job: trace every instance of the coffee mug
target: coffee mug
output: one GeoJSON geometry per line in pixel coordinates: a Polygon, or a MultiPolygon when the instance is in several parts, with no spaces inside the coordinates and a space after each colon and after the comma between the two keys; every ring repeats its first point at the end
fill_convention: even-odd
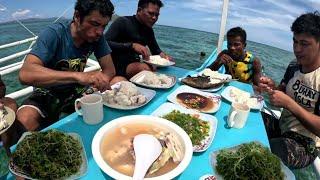
{"type": "Polygon", "coordinates": [[[239,103],[235,102],[233,102],[230,109],[229,114],[228,120],[227,122],[229,127],[238,128],[242,128],[245,124],[249,114],[250,110],[249,106],[246,104],[239,103]]]}
{"type": "Polygon", "coordinates": [[[89,94],[75,100],[75,109],[78,114],[83,116],[84,121],[88,124],[96,124],[100,123],[103,119],[103,111],[102,96],[97,94],[89,94]],[[81,108],[81,110],[79,109],[78,104],[80,104],[81,108]]]}

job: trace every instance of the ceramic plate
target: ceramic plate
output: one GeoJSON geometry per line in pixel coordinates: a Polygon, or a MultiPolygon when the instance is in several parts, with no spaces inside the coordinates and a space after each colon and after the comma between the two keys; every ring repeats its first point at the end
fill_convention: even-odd
{"type": "Polygon", "coordinates": [[[181,93],[188,93],[197,94],[208,98],[213,102],[214,106],[211,108],[207,110],[200,110],[194,109],[193,110],[202,112],[207,113],[215,113],[220,108],[221,100],[221,96],[217,94],[205,92],[203,92],[197,89],[184,85],[182,85],[173,92],[167,97],[170,102],[183,106],[189,109],[193,109],[189,107],[188,107],[183,104],[179,103],[179,102],[177,99],[177,95],[181,93]]]}
{"type": "Polygon", "coordinates": [[[164,67],[171,66],[175,65],[175,62],[167,60],[168,59],[162,58],[158,55],[154,55],[149,57],[151,58],[148,60],[143,60],[144,63],[145,61],[145,63],[159,67],[164,67]]]}
{"type": "MultiPolygon", "coordinates": [[[[168,84],[147,84],[143,81],[144,79],[148,74],[148,73],[152,73],[154,72],[146,71],[141,71],[141,72],[137,74],[130,79],[130,81],[138,85],[150,88],[167,89],[173,87],[175,85],[176,81],[176,77],[174,76],[165,75],[172,81],[168,84]]],[[[161,75],[161,73],[155,73],[153,74],[160,75],[161,75]]]]}
{"type": "Polygon", "coordinates": [[[0,134],[1,134],[8,130],[14,122],[15,120],[15,112],[10,108],[5,106],[5,110],[9,113],[3,116],[5,117],[3,117],[6,122],[7,122],[8,126],[5,128],[1,130],[0,129],[0,134]]]}
{"type": "MultiPolygon", "coordinates": [[[[127,106],[116,104],[111,104],[104,101],[103,102],[104,105],[108,107],[116,109],[127,110],[136,109],[141,107],[145,105],[156,95],[156,91],[144,88],[138,87],[137,88],[140,94],[144,95],[146,98],[146,102],[142,104],[135,106],[127,106]]],[[[103,92],[102,95],[104,94],[103,92]]]]}
{"type": "MultiPolygon", "coordinates": [[[[250,93],[245,91],[241,90],[240,89],[233,86],[227,86],[223,91],[221,94],[221,96],[227,100],[227,101],[232,102],[236,101],[236,97],[231,97],[230,95],[231,89],[235,88],[241,91],[241,92],[247,94],[245,95],[250,97],[250,93]]],[[[248,104],[251,109],[256,110],[260,110],[263,106],[264,102],[263,99],[259,98],[257,98],[257,103],[253,104],[248,104]]]]}
{"type": "MultiPolygon", "coordinates": [[[[65,179],[78,179],[85,175],[87,171],[88,167],[87,157],[86,154],[82,140],[79,134],[75,133],[66,133],[76,139],[80,144],[82,148],[81,159],[82,157],[82,163],[78,172],[68,177],[62,178],[65,179]]],[[[34,179],[30,177],[25,173],[18,170],[16,166],[13,164],[12,160],[10,160],[9,165],[9,169],[12,174],[22,177],[26,179],[34,179]]],[[[29,132],[25,132],[21,137],[18,142],[19,143],[27,136],[33,133],[29,132]]]]}
{"type": "Polygon", "coordinates": [[[199,113],[193,110],[187,109],[178,105],[170,103],[164,103],[154,111],[151,115],[159,117],[163,117],[164,115],[168,114],[174,110],[177,110],[183,113],[194,115],[196,114],[199,115],[199,119],[209,122],[210,125],[209,136],[207,136],[203,141],[202,139],[201,145],[199,145],[193,146],[193,151],[196,152],[201,152],[206,151],[211,144],[216,132],[218,121],[214,116],[202,113],[199,113]]]}
{"type": "MultiPolygon", "coordinates": [[[[295,176],[289,168],[282,163],[282,161],[279,162],[281,162],[281,166],[282,172],[283,172],[285,176],[285,180],[295,180],[295,176]]],[[[213,168],[214,166],[214,171],[217,172],[215,167],[216,167],[217,161],[216,159],[218,154],[221,151],[214,151],[211,155],[211,164],[213,168]]],[[[237,150],[237,149],[239,145],[237,146],[236,146],[229,148],[223,149],[226,150],[235,150],[233,151],[237,150]]],[[[217,173],[215,175],[217,179],[224,179],[217,173]]]]}

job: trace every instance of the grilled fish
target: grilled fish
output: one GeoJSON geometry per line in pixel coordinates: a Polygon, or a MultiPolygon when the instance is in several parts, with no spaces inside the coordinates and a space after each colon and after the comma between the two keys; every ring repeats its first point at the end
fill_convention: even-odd
{"type": "Polygon", "coordinates": [[[222,81],[218,83],[210,83],[210,77],[208,76],[199,76],[195,77],[187,76],[187,77],[181,80],[181,82],[189,86],[200,89],[207,89],[216,88],[222,85],[224,82],[222,81]]]}

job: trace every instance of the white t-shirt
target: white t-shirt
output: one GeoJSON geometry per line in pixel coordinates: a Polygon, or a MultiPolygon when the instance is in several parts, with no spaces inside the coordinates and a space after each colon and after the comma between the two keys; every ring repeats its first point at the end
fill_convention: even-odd
{"type": "MultiPolygon", "coordinates": [[[[290,96],[293,99],[301,106],[308,111],[315,114],[319,115],[319,106],[320,100],[319,96],[320,88],[320,67],[317,69],[309,73],[301,73],[300,68],[296,63],[291,63],[287,69],[286,73],[282,82],[286,83],[286,94],[290,96]]],[[[284,109],[281,116],[280,121],[280,128],[282,133],[289,131],[293,131],[303,135],[312,138],[316,142],[316,146],[320,148],[320,138],[318,137],[303,126],[297,118],[288,110],[284,109]]]]}

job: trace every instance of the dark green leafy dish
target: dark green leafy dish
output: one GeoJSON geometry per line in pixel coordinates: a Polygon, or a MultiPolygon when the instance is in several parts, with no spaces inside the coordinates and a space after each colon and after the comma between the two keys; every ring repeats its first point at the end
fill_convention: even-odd
{"type": "Polygon", "coordinates": [[[200,145],[202,140],[204,140],[209,134],[210,127],[209,122],[205,121],[204,121],[196,117],[189,114],[181,113],[181,112],[177,110],[173,110],[172,112],[162,117],[168,120],[173,122],[182,128],[189,136],[191,140],[193,145],[200,145]]]}
{"type": "Polygon", "coordinates": [[[252,142],[240,145],[239,145],[237,149],[222,150],[217,154],[216,161],[216,171],[225,179],[231,180],[242,179],[251,180],[249,179],[270,180],[284,180],[285,176],[281,169],[281,163],[278,157],[271,153],[269,149],[256,142],[252,142]]]}
{"type": "Polygon", "coordinates": [[[50,130],[46,132],[34,132],[31,134],[26,136],[17,146],[16,151],[12,154],[11,161],[15,168],[15,170],[32,178],[39,179],[59,179],[70,176],[77,173],[80,169],[83,162],[82,152],[83,148],[81,144],[78,139],[68,134],[54,130],[50,130]]]}

